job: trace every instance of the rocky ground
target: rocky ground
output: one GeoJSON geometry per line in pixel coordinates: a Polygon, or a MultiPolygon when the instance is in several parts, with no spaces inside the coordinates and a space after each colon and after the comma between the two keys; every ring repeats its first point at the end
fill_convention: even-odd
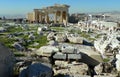
{"type": "Polygon", "coordinates": [[[104,31],[99,31],[94,30],[85,32],[81,30],[82,29],[77,26],[57,27],[50,26],[46,24],[14,24],[12,25],[8,24],[4,24],[0,26],[0,38],[1,36],[0,42],[4,43],[6,47],[8,47],[12,52],[15,56],[16,60],[14,70],[14,75],[19,75],[19,77],[27,77],[25,74],[29,75],[28,77],[37,76],[44,77],[48,77],[53,76],[53,70],[54,72],[54,77],[89,77],[93,75],[96,75],[93,77],[116,77],[117,73],[116,71],[119,70],[114,66],[116,65],[115,56],[116,55],[118,55],[116,58],[118,59],[117,62],[117,67],[119,67],[119,45],[120,40],[119,39],[119,31],[118,31],[111,33],[104,31]],[[44,67],[44,63],[46,64],[50,64],[50,66],[45,64],[45,69],[49,69],[49,71],[39,69],[43,65],[44,67]],[[27,71],[34,72],[33,74],[27,73],[29,72],[27,71]],[[36,68],[37,65],[39,68],[36,68]],[[48,73],[50,74],[48,76],[47,72],[48,73]],[[38,72],[38,70],[40,71],[42,72],[38,72]],[[49,68],[46,68],[46,67],[50,67],[49,68]],[[30,69],[33,68],[35,69],[30,69]]]}

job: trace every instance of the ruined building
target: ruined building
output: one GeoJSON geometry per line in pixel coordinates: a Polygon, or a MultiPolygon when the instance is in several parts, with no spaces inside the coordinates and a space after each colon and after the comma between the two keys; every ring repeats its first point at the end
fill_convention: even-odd
{"type": "Polygon", "coordinates": [[[33,22],[48,23],[57,23],[66,25],[68,21],[68,11],[70,6],[66,5],[55,4],[54,6],[45,7],[41,9],[34,9],[33,12],[27,14],[27,19],[29,22],[33,22]]]}

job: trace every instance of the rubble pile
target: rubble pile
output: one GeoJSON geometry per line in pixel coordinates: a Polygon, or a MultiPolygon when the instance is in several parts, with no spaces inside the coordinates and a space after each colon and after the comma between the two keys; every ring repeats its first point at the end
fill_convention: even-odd
{"type": "Polygon", "coordinates": [[[116,68],[118,72],[119,77],[120,75],[120,50],[119,52],[116,56],[117,61],[115,62],[116,64],[116,68]]]}
{"type": "Polygon", "coordinates": [[[44,46],[40,48],[35,52],[38,56],[39,55],[50,56],[53,54],[51,53],[59,52],[59,49],[57,47],[51,46],[44,46]]]}
{"type": "MultiPolygon", "coordinates": [[[[83,75],[87,76],[88,66],[86,64],[82,63],[78,63],[74,62],[70,64],[68,63],[66,63],[62,61],[60,62],[59,60],[59,65],[56,67],[55,66],[54,72],[55,74],[59,74],[60,73],[66,75],[74,75],[72,76],[79,75],[83,75]],[[61,65],[60,64],[62,64],[62,67],[61,65]],[[65,66],[65,64],[66,64],[66,65],[65,66]],[[64,68],[63,66],[64,65],[64,68]],[[59,68],[58,69],[58,67],[59,67],[59,68]]],[[[56,63],[57,65],[57,62],[56,63]]]]}
{"type": "Polygon", "coordinates": [[[53,72],[51,67],[45,64],[39,63],[34,63],[32,64],[25,69],[22,70],[19,76],[20,77],[39,77],[37,76],[42,77],[53,77],[53,72]]]}
{"type": "Polygon", "coordinates": [[[109,59],[113,59],[112,62],[113,69],[114,67],[116,69],[118,73],[118,77],[120,76],[119,74],[120,72],[120,35],[119,37],[120,32],[118,31],[114,31],[112,32],[111,32],[98,39],[98,40],[94,42],[94,45],[97,51],[98,50],[100,52],[103,58],[109,58],[109,56],[113,56],[109,59]],[[111,53],[111,55],[107,54],[110,53],[111,53]]]}
{"type": "Polygon", "coordinates": [[[69,42],[79,44],[83,44],[83,38],[76,34],[67,34],[67,39],[68,37],[69,42]]]}
{"type": "Polygon", "coordinates": [[[94,46],[96,49],[96,50],[100,52],[103,58],[104,58],[106,53],[109,52],[109,53],[113,53],[113,54],[118,52],[120,49],[120,38],[119,34],[120,32],[115,32],[111,33],[111,32],[105,35],[101,38],[100,38],[94,42],[94,46]]]}
{"type": "Polygon", "coordinates": [[[59,42],[66,42],[67,40],[67,36],[63,33],[59,33],[55,36],[55,40],[59,42]]]}
{"type": "MultiPolygon", "coordinates": [[[[19,77],[53,77],[53,69],[54,71],[54,75],[61,74],[68,77],[89,77],[95,75],[95,77],[99,76],[97,75],[104,76],[111,76],[111,75],[116,68],[119,74],[120,64],[120,39],[119,32],[114,32],[110,31],[108,34],[107,32],[100,38],[99,39],[95,38],[97,36],[97,32],[99,35],[99,31],[93,32],[95,30],[90,29],[89,27],[85,29],[81,27],[76,26],[57,27],[53,27],[47,26],[44,24],[35,24],[36,25],[34,26],[30,26],[34,24],[18,24],[11,27],[12,28],[19,30],[14,32],[13,29],[9,29],[10,33],[5,34],[9,41],[10,42],[6,42],[6,39],[5,41],[6,45],[10,46],[13,51],[14,49],[16,53],[17,52],[16,58],[17,60],[16,65],[19,77]],[[103,58],[107,57],[109,52],[112,57],[116,61],[103,62],[103,58]],[[51,66],[50,67],[44,64],[45,63],[53,65],[51,66]],[[95,39],[94,45],[94,47],[92,42],[94,41],[95,39]],[[29,62],[23,62],[25,61],[31,61],[29,62]],[[94,39],[94,40],[90,40],[90,39],[94,39]]],[[[7,67],[12,66],[13,60],[11,60],[11,57],[8,57],[8,61],[5,59],[5,65],[6,64],[4,71],[8,70],[7,67]],[[8,63],[6,63],[6,62],[10,62],[8,63]]],[[[1,52],[2,56],[0,59],[5,58],[1,52]]],[[[7,77],[6,75],[4,76],[0,76],[1,77],[7,77]]],[[[4,67],[5,66],[0,67],[3,69],[4,67]]],[[[78,26],[85,25],[83,24],[82,24],[78,26]]],[[[3,51],[7,53],[5,50],[3,51]]],[[[4,35],[4,34],[5,33],[1,34],[4,35]]],[[[1,30],[2,32],[2,27],[1,30]]],[[[2,59],[1,62],[2,64],[2,59]]]]}
{"type": "Polygon", "coordinates": [[[64,33],[58,33],[52,32],[48,34],[47,39],[48,41],[53,40],[55,40],[59,42],[68,42],[76,44],[83,44],[83,37],[79,36],[78,34],[64,33]]]}

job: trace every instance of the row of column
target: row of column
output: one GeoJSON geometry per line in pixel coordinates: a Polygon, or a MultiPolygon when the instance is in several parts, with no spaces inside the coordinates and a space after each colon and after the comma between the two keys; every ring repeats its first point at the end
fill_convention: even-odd
{"type": "MultiPolygon", "coordinates": [[[[54,14],[54,23],[60,23],[66,24],[68,21],[68,16],[67,12],[60,11],[56,11],[54,14]],[[60,19],[58,20],[57,20],[59,15],[60,19]],[[58,21],[59,22],[57,22],[57,21],[58,21]]],[[[40,14],[36,13],[35,14],[35,21],[43,22],[43,21],[47,23],[49,23],[49,13],[38,13],[40,14]]]]}
{"type": "MultiPolygon", "coordinates": [[[[66,12],[61,11],[58,13],[60,13],[59,17],[60,15],[60,20],[58,22],[61,23],[66,24],[68,21],[68,13],[66,12]],[[65,13],[65,14],[64,15],[64,13],[65,13]]],[[[57,16],[58,11],[57,10],[54,14],[54,23],[57,23],[57,17],[58,15],[57,16]]]]}

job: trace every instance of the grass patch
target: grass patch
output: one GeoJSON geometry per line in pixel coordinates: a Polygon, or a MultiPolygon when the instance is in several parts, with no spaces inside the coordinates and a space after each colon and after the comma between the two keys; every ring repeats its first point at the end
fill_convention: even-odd
{"type": "Polygon", "coordinates": [[[73,33],[77,32],[73,29],[68,32],[73,33]]]}
{"type": "Polygon", "coordinates": [[[21,27],[18,27],[13,26],[9,27],[9,28],[7,32],[11,33],[18,32],[22,32],[23,31],[21,27]]]}
{"type": "Polygon", "coordinates": [[[58,31],[63,31],[64,29],[64,27],[51,27],[51,29],[58,31]]]}
{"type": "Polygon", "coordinates": [[[97,40],[94,38],[87,38],[91,41],[97,40]]]}
{"type": "Polygon", "coordinates": [[[96,38],[101,38],[99,37],[103,34],[99,34],[94,37],[96,38]]]}
{"type": "Polygon", "coordinates": [[[37,48],[41,48],[39,47],[43,46],[47,44],[47,36],[37,36],[37,37],[32,43],[28,45],[28,47],[37,48]],[[40,44],[37,46],[32,46],[30,45],[34,44],[34,42],[36,42],[40,44]]]}
{"type": "Polygon", "coordinates": [[[110,59],[106,58],[102,60],[105,62],[109,62],[109,60],[110,59]]]}
{"type": "Polygon", "coordinates": [[[80,35],[85,38],[87,39],[91,37],[90,36],[88,33],[82,32],[80,35]]]}
{"type": "Polygon", "coordinates": [[[15,40],[14,39],[10,39],[6,37],[1,37],[0,40],[0,42],[6,44],[4,45],[10,48],[14,48],[10,45],[13,44],[15,40]]]}
{"type": "Polygon", "coordinates": [[[26,55],[24,53],[18,52],[14,52],[15,57],[24,57],[26,55]]]}

